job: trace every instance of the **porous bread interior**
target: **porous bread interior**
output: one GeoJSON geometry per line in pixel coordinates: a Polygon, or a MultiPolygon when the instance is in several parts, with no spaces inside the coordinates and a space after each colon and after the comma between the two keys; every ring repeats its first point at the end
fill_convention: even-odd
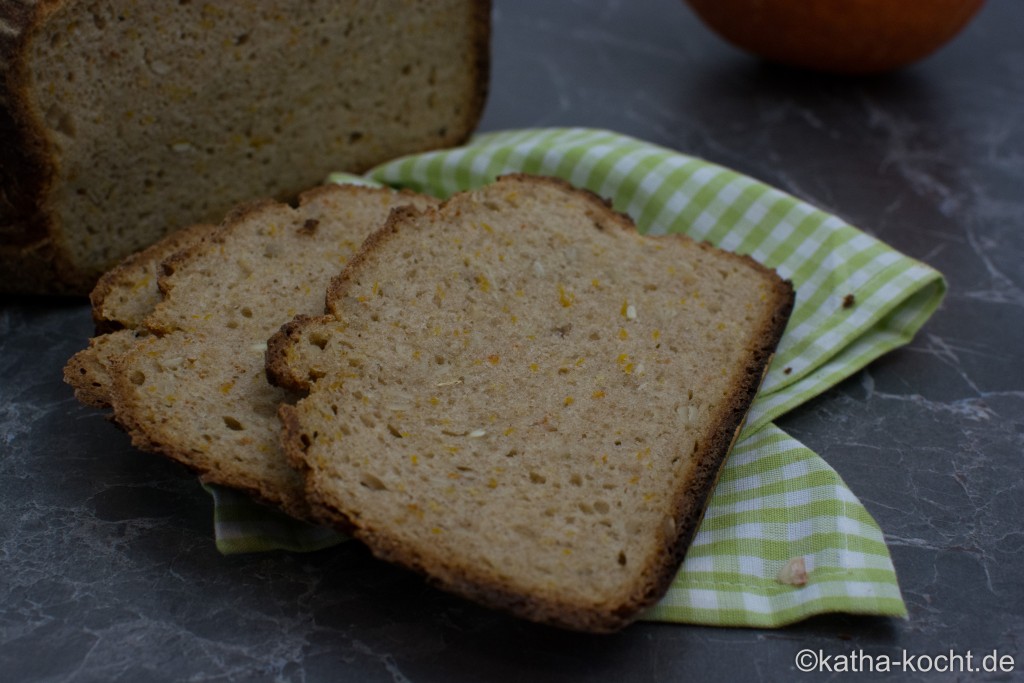
{"type": "Polygon", "coordinates": [[[238,211],[215,235],[164,264],[174,270],[160,282],[166,296],[144,321],[150,334],[114,361],[111,368],[114,415],[141,449],[161,452],[200,471],[207,481],[248,490],[298,516],[306,515],[299,477],[286,463],[278,445],[277,404],[290,398],[286,392],[268,385],[263,368],[266,339],[293,315],[323,312],[325,285],[344,265],[370,231],[383,223],[393,206],[434,201],[424,197],[352,186],[323,188],[305,195],[297,210],[283,204],[267,203],[238,211]]]}
{"type": "Polygon", "coordinates": [[[420,4],[391,0],[243,0],[227,3],[183,2],[142,4],[131,0],[110,0],[101,3],[65,2],[45,21],[29,43],[30,105],[44,125],[56,177],[42,203],[55,218],[55,240],[65,268],[78,271],[79,283],[94,279],[119,259],[182,225],[219,219],[235,204],[260,196],[289,197],[322,181],[330,171],[360,171],[397,155],[459,143],[470,132],[483,105],[486,14],[476,0],[434,0],[420,4]]]}
{"type": "MultiPolygon", "coordinates": [[[[791,294],[775,275],[750,261],[679,237],[645,238],[593,198],[557,184],[510,178],[453,199],[440,210],[402,218],[374,237],[332,287],[328,302],[331,316],[305,322],[282,348],[282,381],[311,385],[311,394],[283,412],[287,428],[286,451],[308,467],[307,494],[323,514],[346,523],[379,554],[425,571],[443,584],[469,594],[501,593],[606,614],[592,623],[621,623],[623,606],[636,610],[665,587],[664,576],[682,556],[674,544],[693,531],[676,528],[683,519],[695,522],[732,434],[720,433],[737,411],[744,411],[781,330],[778,318],[791,294]]],[[[524,599],[511,598],[507,605],[520,609],[524,599]]]]}

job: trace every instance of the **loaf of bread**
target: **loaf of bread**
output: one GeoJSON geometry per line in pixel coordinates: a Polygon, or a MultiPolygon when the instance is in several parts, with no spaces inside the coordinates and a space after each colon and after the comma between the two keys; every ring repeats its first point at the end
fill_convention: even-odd
{"type": "Polygon", "coordinates": [[[555,180],[514,174],[424,212],[397,210],[330,285],[325,316],[296,318],[269,341],[268,374],[277,385],[307,394],[296,404],[282,404],[283,447],[290,461],[304,472],[311,513],[362,540],[378,556],[424,573],[442,588],[526,618],[572,629],[601,632],[620,628],[663,595],[683,558],[719,473],[787,322],[794,298],[791,285],[754,261],[679,236],[647,237],[595,196],[555,180]]]}
{"type": "Polygon", "coordinates": [[[243,0],[222,3],[55,0],[42,1],[0,0],[0,263],[0,291],[86,294],[105,270],[179,226],[220,220],[232,206],[261,196],[290,200],[300,191],[319,183],[332,171],[359,172],[395,156],[461,143],[476,125],[486,96],[489,56],[490,0],[436,0],[413,3],[399,0],[243,0]]]}
{"type": "Polygon", "coordinates": [[[69,362],[65,373],[80,399],[95,406],[112,405],[114,420],[128,432],[137,448],[169,456],[199,472],[205,481],[245,490],[299,518],[307,517],[301,477],[286,462],[279,448],[277,407],[289,394],[268,384],[264,371],[266,339],[294,315],[323,313],[325,288],[373,229],[382,225],[392,208],[404,205],[427,207],[436,201],[420,195],[352,186],[327,186],[302,194],[296,208],[269,200],[237,208],[215,231],[201,227],[182,235],[178,249],[161,263],[155,302],[146,307],[142,302],[155,296],[146,277],[163,245],[131,259],[103,281],[94,296],[96,318],[133,325],[99,336],[69,362]],[[142,312],[143,320],[129,323],[129,318],[142,312]]]}

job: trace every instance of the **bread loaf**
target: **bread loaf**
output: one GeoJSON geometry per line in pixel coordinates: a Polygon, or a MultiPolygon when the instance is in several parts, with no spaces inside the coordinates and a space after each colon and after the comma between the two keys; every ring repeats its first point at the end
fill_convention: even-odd
{"type": "Polygon", "coordinates": [[[179,226],[221,219],[233,205],[259,197],[290,198],[336,171],[358,172],[402,154],[458,144],[470,134],[480,115],[487,91],[490,0],[439,0],[411,3],[400,0],[243,0],[222,3],[53,0],[42,1],[0,0],[0,275],[0,291],[88,293],[99,276],[126,255],[147,246],[179,226]]]}
{"type": "MultiPolygon", "coordinates": [[[[287,392],[269,385],[264,375],[265,340],[285,321],[300,313],[313,314],[324,311],[324,289],[373,229],[383,223],[391,209],[404,204],[426,207],[435,201],[419,195],[353,186],[327,186],[302,194],[297,208],[269,201],[244,206],[234,211],[215,231],[205,233],[163,262],[159,285],[160,299],[142,319],[139,330],[128,328],[97,337],[87,349],[74,357],[65,372],[83,400],[96,405],[111,404],[115,421],[127,430],[137,448],[165,455],[198,471],[206,481],[245,490],[297,517],[307,517],[300,476],[285,462],[278,445],[277,405],[288,398],[287,392]]],[[[143,271],[141,258],[131,261],[133,273],[143,271]]],[[[108,281],[132,282],[127,275],[108,281]]],[[[97,301],[110,303],[111,291],[97,301]]]]}
{"type": "Polygon", "coordinates": [[[361,539],[376,555],[419,571],[447,590],[530,619],[578,630],[608,631],[623,627],[663,594],[682,561],[722,466],[779,340],[793,304],[792,286],[753,261],[680,236],[647,237],[595,196],[551,179],[514,175],[475,191],[456,195],[439,208],[421,212],[398,210],[330,285],[325,316],[297,318],[272,338],[267,356],[269,375],[278,385],[308,394],[295,404],[282,404],[283,447],[291,462],[304,471],[312,513],[361,539]]]}

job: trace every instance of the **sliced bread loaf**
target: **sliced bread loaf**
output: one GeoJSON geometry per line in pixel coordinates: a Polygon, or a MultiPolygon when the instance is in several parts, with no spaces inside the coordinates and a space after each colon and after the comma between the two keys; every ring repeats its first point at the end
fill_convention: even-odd
{"type": "Polygon", "coordinates": [[[393,207],[408,205],[427,207],[436,201],[416,194],[351,186],[330,186],[303,193],[297,208],[269,201],[245,206],[231,213],[219,228],[165,261],[159,283],[163,296],[143,321],[144,337],[129,329],[102,336],[117,349],[103,358],[111,384],[103,397],[112,405],[115,421],[127,430],[137,448],[163,454],[198,471],[206,481],[245,490],[297,517],[307,517],[300,476],[285,462],[279,447],[277,405],[288,398],[286,391],[268,385],[264,370],[266,339],[285,321],[298,314],[314,314],[324,311],[324,289],[371,231],[382,224],[393,207]]]}
{"type": "Polygon", "coordinates": [[[233,205],[257,197],[290,198],[338,170],[358,172],[402,154],[459,144],[474,129],[486,97],[489,55],[490,0],[244,0],[220,3],[198,2],[140,3],[133,0],[27,2],[0,0],[0,269],[0,291],[87,293],[104,270],[178,226],[221,219],[233,205]]]}
{"type": "Polygon", "coordinates": [[[292,462],[305,470],[307,495],[315,515],[355,535],[381,557],[422,572],[443,588],[527,618],[573,629],[604,632],[624,626],[663,594],[682,560],[718,475],[787,322],[794,298],[790,284],[753,261],[680,236],[642,237],[630,221],[593,195],[554,180],[515,174],[476,191],[456,195],[439,208],[421,213],[400,210],[368,241],[328,290],[328,315],[296,319],[272,338],[267,356],[272,382],[309,394],[294,405],[282,404],[283,447],[292,462]]]}

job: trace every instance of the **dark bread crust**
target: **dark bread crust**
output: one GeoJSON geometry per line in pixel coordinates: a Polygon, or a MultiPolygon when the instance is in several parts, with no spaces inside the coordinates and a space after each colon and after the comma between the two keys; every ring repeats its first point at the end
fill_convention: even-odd
{"type": "Polygon", "coordinates": [[[269,384],[305,394],[311,387],[308,376],[300,376],[287,361],[287,349],[298,343],[302,332],[312,321],[318,319],[308,316],[300,315],[286,323],[273,335],[268,339],[265,357],[265,370],[269,384]]]}
{"type": "Polygon", "coordinates": [[[472,17],[470,21],[474,31],[472,49],[474,56],[472,62],[473,76],[476,86],[472,94],[472,98],[467,104],[461,124],[448,140],[443,142],[442,146],[457,146],[468,140],[481,117],[489,94],[491,63],[490,45],[491,41],[491,22],[492,0],[475,0],[472,17]]]}
{"type": "Polygon", "coordinates": [[[0,159],[0,291],[17,292],[49,291],[60,294],[72,293],[82,289],[69,265],[60,261],[61,255],[52,242],[52,218],[46,211],[42,201],[55,177],[50,151],[51,142],[30,104],[25,47],[33,34],[51,13],[61,6],[65,0],[44,0],[35,3],[4,0],[0,2],[0,22],[7,30],[0,32],[0,136],[4,149],[0,159]]]}
{"type": "MultiPolygon", "coordinates": [[[[150,421],[139,416],[136,411],[119,409],[119,403],[130,391],[128,373],[121,369],[121,358],[113,358],[112,363],[112,400],[115,424],[128,434],[133,445],[140,450],[164,456],[181,464],[198,475],[201,481],[230,487],[248,494],[261,502],[277,507],[297,519],[311,519],[309,507],[301,492],[266,486],[264,482],[225,474],[220,468],[216,455],[208,456],[188,451],[168,443],[158,432],[154,432],[150,421]]],[[[241,228],[246,221],[258,218],[261,213],[279,208],[282,204],[271,199],[261,199],[235,207],[218,226],[204,226],[198,229],[193,239],[186,238],[181,246],[162,261],[158,285],[165,298],[174,290],[168,279],[177,267],[205,253],[214,245],[223,244],[233,231],[241,228]]],[[[299,204],[321,192],[345,192],[345,187],[325,186],[300,195],[299,204]]],[[[145,329],[159,337],[175,330],[147,320],[144,324],[145,329]]],[[[140,338],[140,344],[146,343],[146,338],[140,338]]]]}
{"type": "MultiPolygon", "coordinates": [[[[325,292],[325,310],[327,314],[323,316],[299,315],[282,325],[280,329],[268,339],[266,357],[266,376],[270,384],[299,393],[306,393],[312,388],[308,374],[300,374],[288,361],[287,350],[298,342],[307,326],[336,319],[332,314],[332,301],[343,296],[342,289],[350,271],[367,258],[367,254],[372,252],[396,233],[395,224],[405,218],[419,214],[420,210],[411,204],[393,208],[383,226],[372,231],[339,274],[331,279],[325,292]]],[[[399,191],[399,196],[413,198],[417,193],[404,189],[399,191]]]]}
{"type": "MultiPolygon", "coordinates": [[[[238,205],[230,210],[221,223],[198,239],[187,243],[161,261],[157,285],[163,298],[167,298],[173,289],[170,279],[180,265],[187,263],[205,253],[213,245],[223,245],[234,230],[238,229],[246,220],[257,216],[265,210],[274,210],[282,205],[278,202],[267,197],[238,205]]],[[[143,323],[149,331],[159,334],[171,333],[174,329],[148,319],[143,323]]]]}
{"type": "MultiPolygon", "coordinates": [[[[282,445],[291,463],[307,471],[307,494],[313,515],[364,542],[376,556],[426,575],[429,581],[450,592],[527,619],[585,632],[612,632],[625,626],[664,595],[672,581],[697,530],[725,460],[738,435],[786,325],[794,303],[793,285],[747,256],[728,254],[729,259],[735,259],[767,276],[773,284],[769,295],[772,314],[760,323],[754,348],[748,349],[746,365],[729,392],[731,399],[713,418],[713,438],[702,445],[669,512],[675,523],[672,536],[664,538],[661,551],[646,568],[640,583],[627,599],[600,609],[554,598],[523,593],[492,573],[454,558],[427,558],[416,548],[394,540],[388,529],[376,529],[342,509],[319,489],[304,455],[311,442],[303,430],[298,407],[282,406],[279,413],[283,426],[282,445]]],[[[386,244],[403,238],[403,231],[420,227],[407,221],[416,214],[401,207],[393,210],[386,224],[370,236],[340,275],[332,280],[327,297],[327,307],[334,315],[333,320],[341,320],[339,303],[386,244]]],[[[268,375],[273,382],[301,391],[310,391],[310,378],[288,365],[287,350],[290,344],[299,342],[304,328],[325,319],[297,319],[282,328],[268,349],[268,375]]],[[[544,183],[578,193],[592,206],[595,230],[618,230],[642,240],[629,217],[613,211],[608,202],[559,179],[517,174],[505,177],[519,182],[544,183]]],[[[426,214],[429,219],[440,217],[450,201],[426,214]]],[[[695,244],[691,237],[671,235],[655,239],[680,240],[695,244]]],[[[699,249],[726,254],[703,242],[699,249]]]]}
{"type": "MultiPolygon", "coordinates": [[[[123,369],[123,358],[111,358],[112,380],[110,402],[114,409],[114,422],[129,435],[132,445],[140,450],[161,455],[181,464],[199,476],[201,481],[230,487],[250,495],[258,501],[277,507],[289,515],[298,519],[311,519],[308,505],[301,491],[269,486],[256,479],[223,472],[216,456],[193,452],[168,442],[147,418],[139,415],[137,411],[123,408],[124,397],[131,394],[129,373],[123,369]]],[[[280,203],[270,199],[262,199],[239,206],[232,210],[218,226],[201,226],[191,240],[186,237],[181,246],[162,261],[158,287],[165,298],[174,290],[167,280],[178,266],[203,254],[214,245],[223,244],[233,231],[239,229],[248,220],[258,218],[261,213],[281,207],[280,203]]],[[[148,320],[144,322],[145,330],[160,337],[175,330],[148,320]]],[[[147,342],[149,337],[140,337],[136,349],[147,342]]],[[[324,191],[341,192],[342,188],[328,187],[324,191]]],[[[313,197],[312,191],[301,196],[313,197]]]]}
{"type": "MultiPolygon", "coordinates": [[[[111,361],[112,386],[110,400],[114,410],[114,423],[130,437],[132,445],[140,450],[161,455],[182,465],[197,475],[202,482],[227,486],[247,494],[262,503],[276,507],[293,517],[306,520],[311,519],[309,507],[301,491],[269,486],[255,478],[240,477],[223,471],[215,454],[206,455],[189,451],[168,443],[150,421],[133,410],[125,410],[119,406],[131,391],[129,373],[122,369],[122,358],[114,357],[111,361]]],[[[258,218],[262,212],[273,210],[282,206],[279,202],[269,199],[261,199],[235,207],[218,226],[201,225],[192,227],[187,234],[180,236],[180,244],[177,249],[161,249],[165,240],[141,252],[150,256],[163,254],[158,285],[163,297],[169,296],[174,288],[167,281],[177,267],[205,253],[215,245],[223,244],[233,231],[243,226],[246,221],[258,218]]],[[[175,331],[147,320],[143,324],[144,331],[158,337],[175,331]]],[[[139,338],[136,348],[150,341],[149,336],[139,338]]],[[[322,191],[341,192],[342,188],[327,186],[322,191]]],[[[300,197],[314,196],[311,190],[300,197]]]]}
{"type": "MultiPolygon", "coordinates": [[[[690,484],[678,494],[674,512],[677,534],[675,541],[666,545],[659,572],[654,572],[650,593],[644,597],[641,608],[654,604],[669,588],[699,528],[726,461],[741,432],[751,405],[768,371],[776,349],[783,335],[795,302],[795,293],[791,282],[777,277],[773,279],[773,314],[765,320],[757,335],[758,345],[752,350],[747,365],[730,393],[731,400],[719,413],[717,425],[712,431],[714,439],[702,449],[702,455],[693,462],[691,474],[683,479],[690,484]]],[[[743,259],[763,271],[772,272],[748,256],[727,252],[731,257],[743,259]]],[[[707,249],[711,245],[701,244],[707,249]]]]}
{"type": "MultiPolygon", "coordinates": [[[[326,296],[327,309],[330,313],[335,310],[332,303],[343,298],[353,279],[359,270],[373,253],[387,241],[396,237],[403,222],[420,212],[413,207],[406,206],[393,209],[386,223],[367,238],[360,249],[341,272],[329,284],[326,296]]],[[[593,207],[592,218],[599,229],[616,229],[631,233],[636,232],[632,219],[625,214],[612,209],[611,202],[588,190],[576,187],[561,178],[520,173],[510,173],[499,176],[496,180],[523,181],[548,184],[563,190],[574,192],[585,198],[593,207]]],[[[456,197],[451,197],[433,210],[434,215],[439,213],[456,197]]]]}

